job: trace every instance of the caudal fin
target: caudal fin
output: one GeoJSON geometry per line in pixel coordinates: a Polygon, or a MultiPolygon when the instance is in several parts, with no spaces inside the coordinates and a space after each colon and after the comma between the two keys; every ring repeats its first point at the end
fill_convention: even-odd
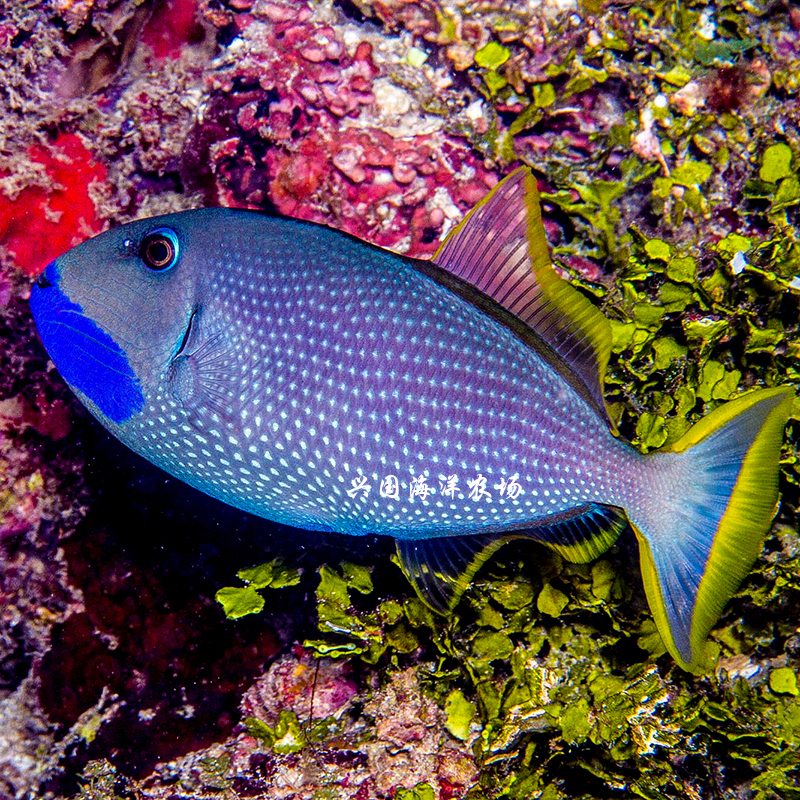
{"type": "Polygon", "coordinates": [[[702,670],[705,638],[761,551],[765,534],[778,507],[778,465],[783,434],[795,393],[789,386],[749,393],[710,412],[669,449],[647,457],[653,466],[659,491],[639,509],[627,509],[639,541],[642,575],[649,603],[665,645],[681,666],[690,671],[702,670]]]}

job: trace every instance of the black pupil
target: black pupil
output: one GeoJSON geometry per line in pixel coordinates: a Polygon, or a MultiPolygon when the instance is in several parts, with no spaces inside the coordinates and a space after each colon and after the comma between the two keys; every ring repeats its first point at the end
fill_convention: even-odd
{"type": "Polygon", "coordinates": [[[162,237],[152,239],[147,244],[145,252],[147,262],[152,266],[158,268],[166,266],[171,260],[173,251],[171,243],[162,237]]]}

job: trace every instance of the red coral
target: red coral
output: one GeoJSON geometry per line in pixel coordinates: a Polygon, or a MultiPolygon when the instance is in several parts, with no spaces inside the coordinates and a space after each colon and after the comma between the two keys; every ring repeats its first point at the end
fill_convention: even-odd
{"type": "Polygon", "coordinates": [[[167,0],[157,6],[142,32],[142,41],[151,48],[155,57],[160,60],[168,58],[175,59],[181,56],[183,45],[195,43],[203,39],[203,31],[197,20],[198,0],[167,0]]]}
{"type": "MultiPolygon", "coordinates": [[[[106,168],[96,161],[77,134],[60,134],[49,148],[37,145],[28,149],[28,159],[44,166],[50,186],[27,186],[13,199],[0,194],[0,241],[12,255],[18,267],[29,275],[36,275],[53,259],[80,242],[100,232],[102,225],[90,193],[91,185],[106,180],[106,168]]],[[[0,178],[8,177],[9,172],[0,173],[0,178]]]]}

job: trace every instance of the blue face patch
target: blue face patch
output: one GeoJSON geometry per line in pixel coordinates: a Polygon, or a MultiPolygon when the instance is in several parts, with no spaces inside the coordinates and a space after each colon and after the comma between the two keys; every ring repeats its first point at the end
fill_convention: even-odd
{"type": "Polygon", "coordinates": [[[31,291],[30,305],[41,339],[60,373],[68,384],[91,399],[102,413],[115,423],[122,423],[144,408],[144,399],[139,382],[123,349],[93,321],[85,316],[82,308],[68,299],[59,286],[60,276],[57,264],[53,261],[31,291]]]}

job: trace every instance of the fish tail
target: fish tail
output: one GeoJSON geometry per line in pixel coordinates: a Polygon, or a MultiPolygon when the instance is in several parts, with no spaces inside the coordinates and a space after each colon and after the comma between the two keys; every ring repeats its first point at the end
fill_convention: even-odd
{"type": "Polygon", "coordinates": [[[789,386],[752,392],[718,407],[692,427],[679,441],[667,449],[644,457],[653,468],[653,490],[641,492],[639,507],[628,507],[628,515],[639,541],[642,576],[648,600],[666,647],[683,668],[693,672],[704,671],[706,637],[759,554],[778,503],[778,468],[783,435],[795,394],[789,386]]]}

